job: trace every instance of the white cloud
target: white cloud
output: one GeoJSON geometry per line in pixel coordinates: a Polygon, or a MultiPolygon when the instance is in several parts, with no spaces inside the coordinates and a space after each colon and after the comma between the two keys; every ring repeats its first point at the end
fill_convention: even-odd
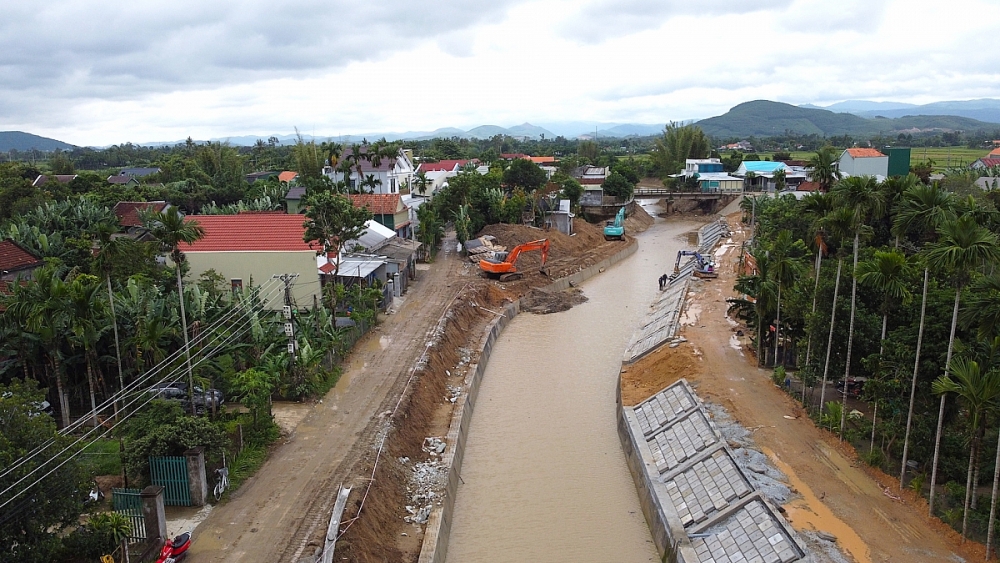
{"type": "Polygon", "coordinates": [[[106,3],[96,0],[57,0],[40,11],[15,3],[0,25],[0,129],[20,129],[84,145],[291,132],[293,126],[321,136],[529,122],[602,121],[657,123],[717,115],[746,100],[767,99],[796,103],[870,99],[924,103],[937,100],[1000,97],[1000,69],[991,55],[992,41],[1000,32],[1000,19],[968,15],[992,13],[988,0],[952,0],[944,5],[893,0],[828,2],[824,0],[773,0],[754,3],[611,0],[508,0],[474,5],[447,0],[410,4],[349,5],[346,1],[299,0],[271,5],[258,0],[244,2],[106,3]]]}

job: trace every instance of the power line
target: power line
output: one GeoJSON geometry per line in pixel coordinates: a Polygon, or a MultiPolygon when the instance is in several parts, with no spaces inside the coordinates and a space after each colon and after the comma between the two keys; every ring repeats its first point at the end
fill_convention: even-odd
{"type": "MultiPolygon", "coordinates": [[[[269,291],[267,300],[262,303],[259,308],[243,308],[239,327],[202,357],[195,365],[199,365],[217,353],[223,346],[241,334],[244,329],[253,322],[252,314],[263,310],[270,302],[279,286],[269,291]]],[[[90,430],[51,458],[43,462],[2,491],[0,495],[5,494],[15,487],[76,446],[99,428],[104,428],[99,426],[90,430]]],[[[102,433],[96,439],[102,438],[151,401],[155,399],[156,395],[140,393],[132,396],[130,401],[125,404],[126,408],[132,405],[145,396],[146,400],[132,412],[124,416],[102,433]]],[[[2,508],[68,462],[83,450],[72,454],[47,473],[14,495],[0,506],[2,508]]],[[[5,476],[31,459],[38,456],[55,441],[50,439],[47,444],[36,451],[23,457],[13,466],[6,469],[0,477],[5,476]]],[[[161,384],[183,370],[187,366],[179,366],[158,381],[156,385],[161,384]]],[[[148,371],[146,376],[129,385],[133,388],[148,381],[152,376],[148,371]]],[[[162,371],[159,366],[164,366],[172,360],[165,359],[152,370],[153,374],[162,371]]],[[[127,389],[115,395],[125,396],[127,389]]],[[[216,323],[215,331],[221,326],[221,321],[216,323]]],[[[208,331],[204,337],[198,340],[208,339],[208,331]]],[[[205,352],[206,348],[202,348],[200,352],[205,352]]]]}
{"type": "MultiPolygon", "coordinates": [[[[81,450],[71,454],[65,459],[43,475],[0,504],[1,509],[26,492],[80,454],[81,450]]],[[[100,434],[95,440],[104,437],[147,404],[157,397],[150,394],[137,394],[124,407],[128,407],[144,397],[147,398],[131,412],[100,434]]],[[[80,442],[88,435],[96,430],[95,428],[53,457],[47,460],[4,490],[0,494],[4,494],[39,471],[52,461],[80,442]]],[[[252,318],[247,318],[243,323],[242,327],[228,336],[213,349],[213,353],[217,351],[225,344],[239,335],[239,331],[252,322],[252,318]]],[[[193,365],[199,365],[212,356],[206,355],[193,365]]],[[[160,381],[165,381],[173,372],[160,381]]],[[[176,372],[185,368],[181,367],[176,372]]]]}
{"type": "MultiPolygon", "coordinates": [[[[102,411],[119,399],[137,390],[178,358],[181,352],[179,349],[148,370],[140,377],[133,381],[104,401],[98,411],[102,411]]],[[[199,344],[210,337],[226,321],[238,314],[247,315],[253,310],[242,306],[234,307],[222,317],[211,324],[195,340],[195,344],[199,344]]],[[[0,473],[0,477],[3,477],[49,447],[55,440],[49,439],[0,473]]],[[[60,430],[60,435],[66,435],[84,424],[85,419],[80,419],[60,430]]],[[[268,291],[265,304],[269,303],[280,286],[275,286],[268,291]]],[[[177,372],[179,368],[175,367],[173,371],[167,378],[177,372]]],[[[157,385],[165,380],[161,379],[157,385]]],[[[96,416],[97,412],[92,413],[96,416]]]]}

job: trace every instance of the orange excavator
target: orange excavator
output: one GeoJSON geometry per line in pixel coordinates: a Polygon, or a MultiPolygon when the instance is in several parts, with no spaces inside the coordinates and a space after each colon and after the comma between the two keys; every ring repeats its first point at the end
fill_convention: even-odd
{"type": "Polygon", "coordinates": [[[515,247],[508,253],[496,253],[494,257],[481,259],[479,264],[482,271],[489,277],[498,277],[503,282],[515,280],[522,278],[522,272],[517,271],[516,262],[522,252],[541,250],[541,273],[548,275],[544,267],[547,260],[550,244],[548,239],[541,239],[522,244],[515,247]]]}

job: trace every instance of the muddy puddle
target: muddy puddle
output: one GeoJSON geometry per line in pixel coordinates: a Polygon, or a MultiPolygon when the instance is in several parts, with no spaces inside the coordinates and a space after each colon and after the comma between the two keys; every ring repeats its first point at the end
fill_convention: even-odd
{"type": "Polygon", "coordinates": [[[508,326],[496,344],[481,387],[468,438],[448,550],[448,562],[518,562],[533,561],[587,563],[658,561],[616,433],[615,393],[622,355],[631,335],[657,294],[657,278],[673,266],[677,250],[687,245],[683,236],[696,225],[660,220],[639,237],[639,250],[631,257],[579,286],[588,300],[558,314],[521,314],[508,326]]]}

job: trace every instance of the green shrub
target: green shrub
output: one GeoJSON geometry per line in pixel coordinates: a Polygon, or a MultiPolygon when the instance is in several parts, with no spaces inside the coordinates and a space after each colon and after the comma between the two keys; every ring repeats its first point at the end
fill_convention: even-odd
{"type": "Polygon", "coordinates": [[[862,453],[860,457],[867,465],[873,467],[881,467],[885,462],[885,454],[880,450],[871,449],[873,450],[862,453]]]}
{"type": "Polygon", "coordinates": [[[786,377],[786,371],[784,367],[779,365],[773,370],[771,378],[773,383],[779,387],[783,387],[786,377]]]}
{"type": "Polygon", "coordinates": [[[919,495],[922,495],[923,486],[926,480],[926,475],[922,473],[914,477],[908,485],[908,488],[913,491],[919,495]]]}

